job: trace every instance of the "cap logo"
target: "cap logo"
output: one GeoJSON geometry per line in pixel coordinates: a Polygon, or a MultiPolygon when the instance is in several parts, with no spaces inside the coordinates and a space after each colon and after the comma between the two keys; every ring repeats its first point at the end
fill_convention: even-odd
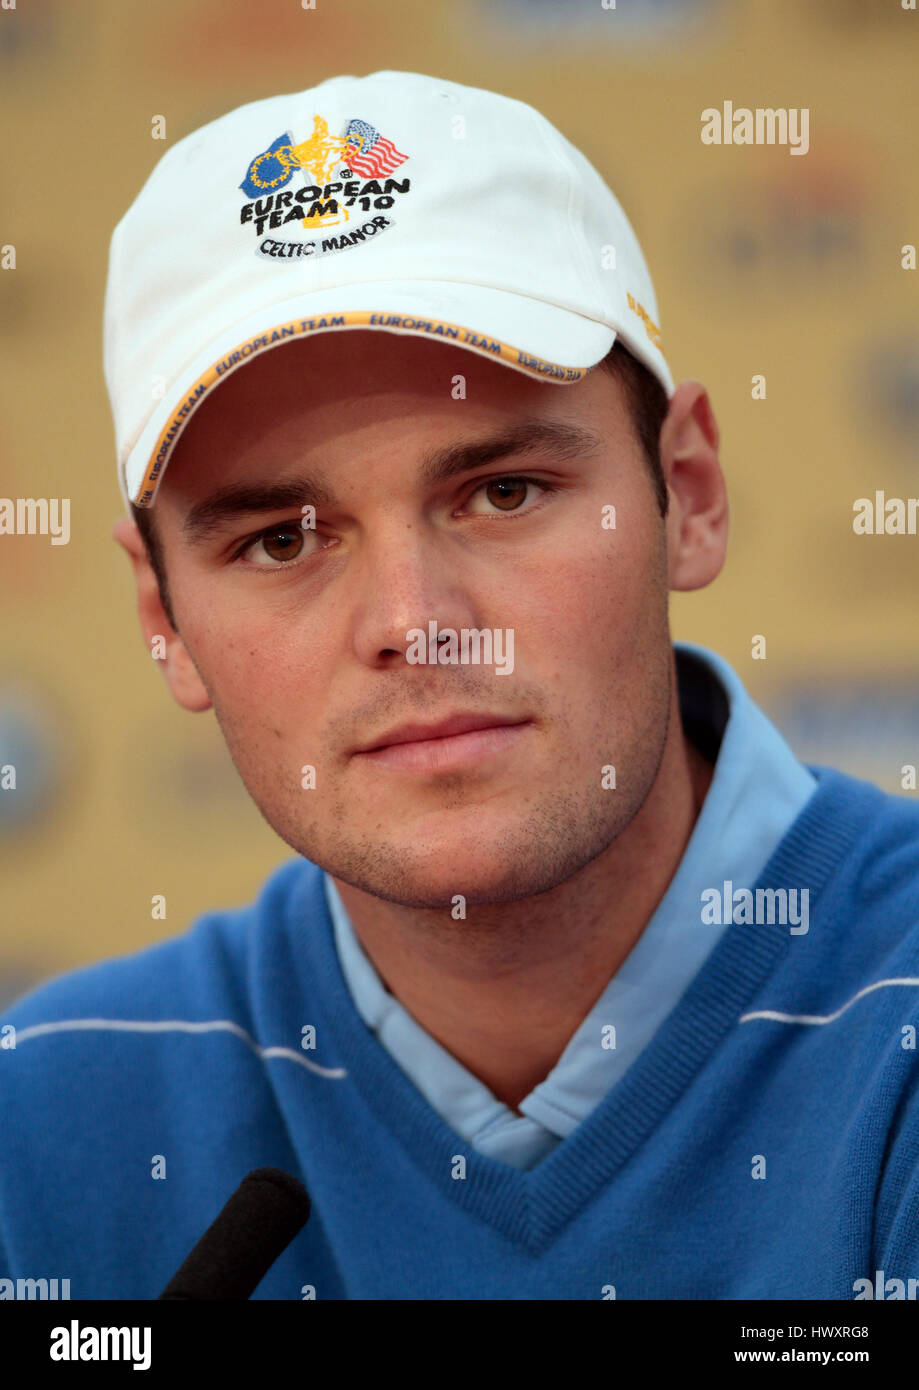
{"type": "Polygon", "coordinates": [[[627,300],[629,308],[639,316],[644,323],[647,335],[657,347],[662,348],[662,338],[660,329],[653,321],[643,306],[635,300],[631,293],[627,291],[627,300]]]}
{"type": "Polygon", "coordinates": [[[258,241],[256,252],[260,259],[289,260],[320,256],[347,249],[375,236],[394,224],[386,214],[398,197],[410,191],[410,178],[394,179],[390,176],[409,158],[371,124],[359,118],[350,119],[342,136],[330,134],[326,119],[314,113],[312,135],[296,145],[290,133],[283,133],[250,161],[240,187],[247,200],[240,209],[240,225],[251,227],[258,241]],[[345,233],[325,235],[327,229],[352,224],[345,233]],[[298,172],[303,180],[298,187],[287,187],[297,181],[298,172]],[[279,231],[290,224],[290,234],[279,231]]]}

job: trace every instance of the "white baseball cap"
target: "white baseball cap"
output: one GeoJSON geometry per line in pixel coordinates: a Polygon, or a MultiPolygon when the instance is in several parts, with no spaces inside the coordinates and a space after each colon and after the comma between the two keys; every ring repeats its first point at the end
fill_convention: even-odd
{"type": "Polygon", "coordinates": [[[177,438],[210,389],[257,353],[306,334],[357,328],[420,335],[461,346],[550,383],[569,384],[580,379],[606,355],[617,338],[673,394],[675,387],[662,350],[655,293],[637,238],[620,204],[592,164],[533,107],[506,96],[413,72],[381,71],[362,77],[336,76],[311,89],[245,104],[185,137],[163,155],[112,235],[104,313],[104,370],[114,418],[119,481],[126,502],[150,507],[177,438]]]}

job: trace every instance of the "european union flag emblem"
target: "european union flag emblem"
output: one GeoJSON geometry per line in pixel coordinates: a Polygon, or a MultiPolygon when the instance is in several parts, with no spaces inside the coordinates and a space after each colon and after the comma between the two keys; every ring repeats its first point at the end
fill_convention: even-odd
{"type": "Polygon", "coordinates": [[[292,178],[294,163],[279,156],[279,151],[291,149],[291,134],[282,134],[270,146],[251,161],[244,179],[239,186],[248,199],[255,199],[284,186],[292,178]]]}

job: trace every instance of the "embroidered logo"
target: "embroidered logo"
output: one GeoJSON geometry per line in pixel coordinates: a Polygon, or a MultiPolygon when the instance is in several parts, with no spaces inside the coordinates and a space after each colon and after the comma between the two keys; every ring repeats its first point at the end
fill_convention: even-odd
{"type": "Polygon", "coordinates": [[[645,309],[639,302],[635,300],[631,293],[627,291],[627,301],[629,306],[644,322],[646,333],[655,345],[662,349],[661,331],[650,317],[645,309]]]}
{"type": "Polygon", "coordinates": [[[385,215],[399,197],[410,191],[410,179],[390,177],[409,158],[367,121],[352,117],[341,136],[330,134],[326,119],[316,113],[310,138],[296,145],[290,133],[282,134],[251,160],[239,186],[247,200],[240,209],[240,225],[251,227],[258,240],[256,251],[260,258],[292,259],[320,256],[347,249],[393,226],[393,219],[385,215]],[[326,235],[328,229],[351,223],[348,231],[326,235]],[[289,224],[292,235],[263,235],[278,232],[289,224]],[[304,182],[297,187],[287,186],[296,183],[298,173],[304,182]]]}

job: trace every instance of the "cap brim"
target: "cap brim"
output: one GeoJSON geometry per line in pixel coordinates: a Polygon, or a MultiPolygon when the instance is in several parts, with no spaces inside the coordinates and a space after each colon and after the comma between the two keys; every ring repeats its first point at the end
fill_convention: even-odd
{"type": "MultiPolygon", "coordinates": [[[[583,378],[608,353],[618,335],[613,327],[574,312],[514,293],[457,282],[415,280],[338,286],[265,305],[216,336],[172,383],[122,465],[125,500],[150,507],[172,451],[185,425],[213,387],[258,353],[309,334],[358,328],[409,334],[459,346],[538,379],[557,384],[571,384],[583,378]]],[[[661,365],[655,362],[651,369],[661,376],[661,365]]]]}

